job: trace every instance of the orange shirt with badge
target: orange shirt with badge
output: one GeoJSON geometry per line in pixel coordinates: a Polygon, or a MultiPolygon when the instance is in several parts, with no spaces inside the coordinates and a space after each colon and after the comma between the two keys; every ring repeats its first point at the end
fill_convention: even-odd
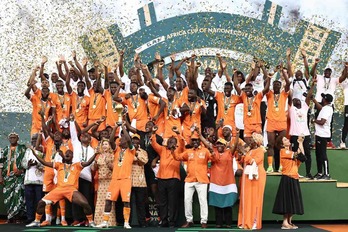
{"type": "Polygon", "coordinates": [[[239,96],[235,95],[231,95],[230,97],[226,97],[224,93],[220,92],[215,92],[215,98],[218,103],[218,114],[216,120],[217,121],[224,119],[224,125],[229,125],[233,127],[235,127],[235,107],[239,102],[240,104],[241,100],[239,96]]]}
{"type": "Polygon", "coordinates": [[[78,189],[78,181],[80,176],[81,170],[82,172],[83,167],[80,162],[69,164],[59,162],[55,162],[54,165],[54,169],[58,170],[57,171],[57,187],[73,187],[77,189],[78,189]]]}
{"type": "Polygon", "coordinates": [[[177,127],[180,132],[181,132],[181,119],[178,117],[176,116],[175,118],[172,114],[172,110],[175,109],[179,110],[180,106],[179,108],[178,102],[174,100],[174,101],[170,103],[168,100],[168,99],[163,98],[162,100],[166,103],[166,105],[164,109],[164,113],[165,123],[164,122],[165,127],[164,131],[163,138],[168,138],[172,136],[176,136],[175,132],[172,131],[173,126],[177,127]]]}
{"type": "Polygon", "coordinates": [[[136,129],[143,131],[145,131],[145,126],[148,121],[149,121],[148,114],[148,109],[145,100],[141,98],[139,94],[134,95],[130,95],[130,96],[127,100],[126,97],[127,93],[120,93],[119,95],[122,99],[122,104],[126,105],[128,108],[128,113],[130,120],[131,124],[134,119],[136,122],[136,129]]]}
{"type": "Polygon", "coordinates": [[[287,120],[287,116],[286,109],[289,92],[285,92],[284,90],[280,92],[282,93],[276,95],[273,91],[270,91],[266,94],[267,98],[267,112],[266,117],[268,120],[282,122],[286,122],[287,120]]]}
{"type": "Polygon", "coordinates": [[[294,152],[283,148],[283,149],[280,150],[280,163],[282,167],[282,175],[285,175],[295,179],[299,179],[298,168],[299,167],[301,163],[299,160],[295,160],[293,159],[294,155],[294,152]]]}
{"type": "Polygon", "coordinates": [[[118,146],[115,152],[114,162],[113,166],[112,179],[120,180],[121,179],[130,179],[131,177],[132,167],[134,158],[136,151],[137,150],[133,147],[134,148],[129,148],[123,149],[119,146],[118,146]]]}
{"type": "Polygon", "coordinates": [[[89,90],[90,98],[90,102],[88,114],[88,119],[91,120],[97,120],[104,116],[106,116],[106,101],[102,93],[97,93],[92,89],[89,90]]]}
{"type": "Polygon", "coordinates": [[[70,94],[71,104],[71,110],[73,114],[76,121],[80,127],[81,129],[83,124],[83,123],[87,123],[88,119],[88,113],[89,109],[90,99],[89,97],[85,95],[80,97],[77,93],[73,92],[70,94]]]}
{"type": "Polygon", "coordinates": [[[243,93],[242,91],[241,98],[244,105],[244,122],[245,126],[247,123],[248,125],[253,124],[258,124],[262,123],[261,117],[260,110],[261,103],[263,96],[262,92],[257,93],[254,97],[249,98],[244,91],[243,93]]]}
{"type": "Polygon", "coordinates": [[[208,161],[211,160],[211,154],[207,148],[201,146],[196,149],[189,149],[180,154],[176,153],[174,153],[174,158],[177,160],[187,161],[187,176],[185,180],[185,182],[197,182],[209,184],[208,171],[208,161]]]}

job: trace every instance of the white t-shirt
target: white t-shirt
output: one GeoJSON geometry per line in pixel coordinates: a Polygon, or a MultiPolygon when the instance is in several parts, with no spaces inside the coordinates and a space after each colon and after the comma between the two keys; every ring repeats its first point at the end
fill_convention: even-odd
{"type": "Polygon", "coordinates": [[[223,92],[224,90],[224,86],[227,81],[225,74],[224,76],[223,74],[220,78],[218,74],[216,74],[214,78],[212,80],[211,87],[212,91],[223,92]]]}
{"type": "Polygon", "coordinates": [[[293,136],[306,136],[310,135],[310,133],[308,127],[308,122],[307,115],[309,107],[306,102],[301,102],[301,108],[299,109],[296,107],[292,105],[289,110],[290,122],[291,120],[289,134],[293,136]]]}
{"type": "Polygon", "coordinates": [[[317,120],[326,119],[326,122],[322,125],[315,123],[315,135],[325,138],[330,138],[331,136],[330,126],[332,118],[333,113],[333,109],[331,105],[327,105],[323,107],[319,113],[317,120]]]}
{"type": "Polygon", "coordinates": [[[301,100],[301,101],[305,101],[306,97],[302,95],[302,94],[307,92],[307,87],[309,87],[308,85],[308,81],[304,78],[301,80],[296,80],[296,78],[291,78],[290,81],[291,81],[290,88],[292,91],[292,98],[297,98],[301,100]]]}
{"type": "Polygon", "coordinates": [[[333,97],[333,102],[334,104],[335,96],[335,90],[338,83],[338,78],[332,78],[334,77],[329,78],[325,78],[325,77],[321,75],[317,75],[317,91],[315,97],[315,99],[319,102],[323,101],[322,100],[321,94],[323,93],[326,94],[331,94],[333,97]]]}
{"type": "MultiPolygon", "coordinates": [[[[260,73],[258,76],[256,76],[255,80],[250,82],[253,86],[254,91],[256,90],[258,93],[263,91],[262,90],[264,89],[264,85],[265,81],[263,77],[264,77],[264,75],[260,73]]],[[[263,98],[262,97],[262,102],[267,102],[267,99],[265,94],[263,98]]],[[[272,78],[270,85],[271,84],[272,87],[273,80],[272,78]]]]}
{"type": "Polygon", "coordinates": [[[344,105],[348,105],[348,79],[346,79],[341,83],[342,89],[343,87],[344,99],[344,105]]]}
{"type": "Polygon", "coordinates": [[[242,103],[240,103],[235,106],[235,123],[236,127],[242,130],[244,130],[244,104],[242,103]]]}

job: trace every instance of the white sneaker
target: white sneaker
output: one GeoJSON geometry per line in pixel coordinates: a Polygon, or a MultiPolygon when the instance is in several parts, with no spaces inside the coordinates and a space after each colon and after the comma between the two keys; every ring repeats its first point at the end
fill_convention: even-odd
{"type": "Polygon", "coordinates": [[[93,228],[97,227],[94,221],[93,221],[89,223],[89,227],[93,227],[93,228]]]}
{"type": "Polygon", "coordinates": [[[342,149],[346,149],[346,144],[343,142],[340,143],[340,148],[342,149]]]}
{"type": "Polygon", "coordinates": [[[56,217],[56,225],[60,225],[61,223],[60,217],[56,217]]]}
{"type": "Polygon", "coordinates": [[[132,227],[128,224],[130,223],[124,223],[124,228],[127,229],[131,229],[132,227]]]}
{"type": "Polygon", "coordinates": [[[109,227],[108,222],[103,221],[102,223],[96,226],[96,228],[108,228],[109,227]]]}
{"type": "Polygon", "coordinates": [[[40,222],[38,221],[34,221],[29,224],[25,226],[27,227],[40,227],[40,222]]]}

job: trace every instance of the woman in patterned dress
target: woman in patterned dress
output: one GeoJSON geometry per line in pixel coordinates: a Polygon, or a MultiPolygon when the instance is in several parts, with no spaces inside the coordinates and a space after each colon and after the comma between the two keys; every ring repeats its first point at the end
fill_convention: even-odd
{"type": "MultiPolygon", "coordinates": [[[[96,158],[94,165],[92,168],[94,171],[98,171],[98,186],[96,206],[94,219],[96,224],[99,224],[103,222],[103,217],[106,195],[111,179],[112,175],[112,169],[114,158],[114,152],[111,147],[109,141],[103,138],[97,150],[101,152],[96,158]]],[[[116,226],[116,221],[114,204],[110,215],[109,226],[116,226]]]]}

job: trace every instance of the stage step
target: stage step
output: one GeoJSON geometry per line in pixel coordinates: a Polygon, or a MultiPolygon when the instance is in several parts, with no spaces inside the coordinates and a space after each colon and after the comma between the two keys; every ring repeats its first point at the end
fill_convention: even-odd
{"type": "Polygon", "coordinates": [[[348,188],[348,183],[344,182],[337,182],[336,184],[337,188],[348,188]]]}

